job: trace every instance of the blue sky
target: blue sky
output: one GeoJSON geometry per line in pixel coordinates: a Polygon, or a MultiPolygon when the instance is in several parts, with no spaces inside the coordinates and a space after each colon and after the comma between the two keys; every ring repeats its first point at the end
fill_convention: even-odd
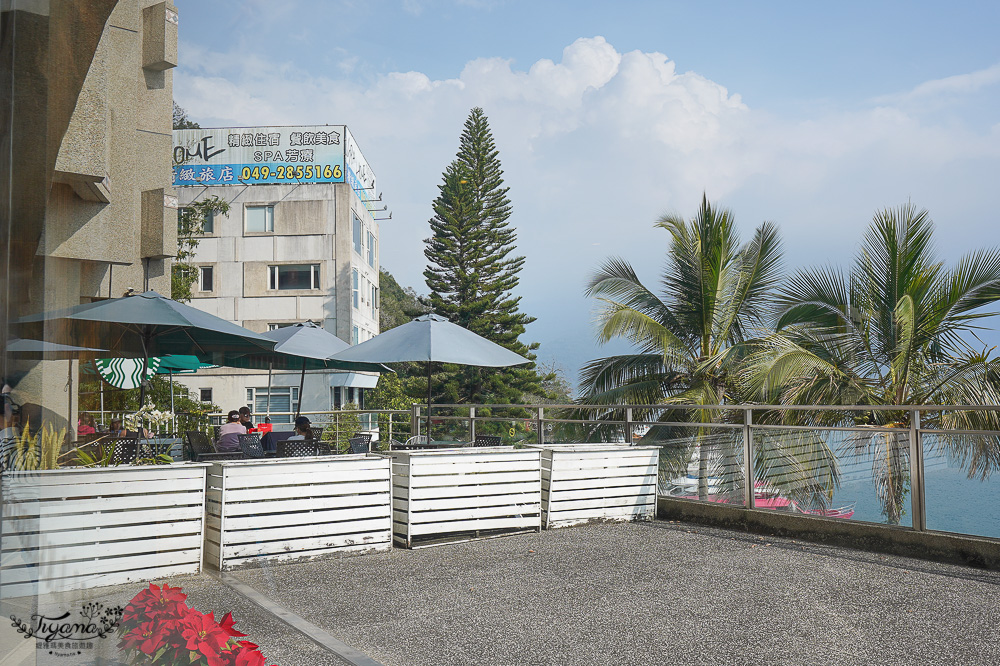
{"type": "Polygon", "coordinates": [[[703,191],[715,202],[733,209],[747,238],[764,219],[780,225],[789,269],[822,263],[847,265],[874,210],[911,201],[937,221],[940,253],[946,261],[996,240],[1000,163],[1000,3],[858,2],[707,2],[345,1],[180,1],[180,66],[175,71],[175,98],[202,126],[346,123],[377,175],[394,219],[381,225],[381,262],[403,284],[424,292],[422,243],[442,170],[454,156],[463,121],[472,107],[482,105],[491,121],[513,202],[520,251],[527,259],[519,291],[524,311],[537,318],[525,338],[541,342],[540,359],[559,363],[572,379],[583,361],[624,348],[594,344],[591,303],[582,294],[587,277],[607,256],[625,256],[650,286],[656,285],[667,237],[652,225],[664,212],[692,215],[703,191]]]}

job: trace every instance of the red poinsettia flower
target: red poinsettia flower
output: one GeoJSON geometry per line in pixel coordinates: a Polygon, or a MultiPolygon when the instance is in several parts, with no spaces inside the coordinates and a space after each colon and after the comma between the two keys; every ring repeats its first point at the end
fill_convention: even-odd
{"type": "Polygon", "coordinates": [[[142,652],[148,655],[154,654],[164,643],[164,638],[167,632],[155,621],[150,621],[144,623],[133,629],[124,636],[120,645],[126,649],[138,649],[142,652]]]}
{"type": "Polygon", "coordinates": [[[257,645],[247,641],[240,641],[238,647],[234,650],[235,658],[233,666],[265,666],[266,662],[264,656],[259,650],[257,645]]]}
{"type": "Polygon", "coordinates": [[[219,625],[222,630],[226,632],[229,637],[243,637],[247,635],[236,630],[233,626],[235,622],[230,611],[219,621],[219,625]]]}
{"type": "Polygon", "coordinates": [[[181,588],[177,587],[172,588],[167,584],[160,586],[151,583],[149,588],[138,593],[127,605],[123,614],[123,623],[130,624],[164,615],[177,617],[183,614],[186,610],[184,603],[187,597],[181,592],[181,588]]]}
{"type": "Polygon", "coordinates": [[[219,658],[219,654],[227,644],[229,640],[228,634],[222,630],[214,619],[213,613],[203,614],[196,610],[190,609],[188,614],[181,620],[178,626],[182,639],[185,643],[186,649],[199,652],[207,658],[209,666],[221,666],[222,662],[219,658]]]}

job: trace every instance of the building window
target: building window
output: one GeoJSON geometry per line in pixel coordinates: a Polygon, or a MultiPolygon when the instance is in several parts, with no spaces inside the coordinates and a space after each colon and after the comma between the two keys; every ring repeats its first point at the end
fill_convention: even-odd
{"type": "Polygon", "coordinates": [[[281,265],[269,267],[269,289],[274,290],[301,290],[320,289],[320,264],[303,264],[301,265],[281,265]]]}
{"type": "Polygon", "coordinates": [[[357,215],[352,213],[353,219],[353,243],[355,252],[360,255],[362,254],[362,224],[360,219],[357,215]]]}
{"type": "Polygon", "coordinates": [[[274,221],[273,217],[274,211],[274,206],[246,206],[246,232],[274,232],[274,221]]]}
{"type": "Polygon", "coordinates": [[[371,315],[372,319],[377,321],[378,293],[378,288],[373,283],[371,286],[371,297],[370,297],[371,315]]]}
{"type": "Polygon", "coordinates": [[[331,408],[337,410],[341,408],[342,404],[342,400],[341,387],[331,387],[331,408]]]}
{"type": "Polygon", "coordinates": [[[200,396],[200,401],[203,402],[209,403],[213,402],[213,388],[199,388],[200,396]]]}
{"type": "Polygon", "coordinates": [[[352,302],[355,309],[359,308],[359,273],[357,269],[353,267],[352,272],[352,302]]]}
{"type": "Polygon", "coordinates": [[[295,322],[280,322],[278,323],[268,323],[268,331],[273,331],[278,329],[296,325],[295,322]]]}
{"type": "MultiPolygon", "coordinates": [[[[201,233],[204,234],[214,234],[214,211],[209,210],[206,211],[202,226],[201,233]]],[[[177,209],[178,221],[178,232],[182,234],[181,222],[184,215],[191,213],[195,210],[188,207],[180,207],[177,209]]]]}
{"type": "Polygon", "coordinates": [[[265,415],[269,409],[272,415],[270,418],[273,423],[291,423],[295,412],[299,410],[299,387],[276,387],[272,386],[270,392],[270,404],[268,404],[268,388],[247,388],[247,407],[255,414],[259,416],[265,415]]]}
{"type": "Polygon", "coordinates": [[[368,234],[368,244],[367,253],[368,263],[373,269],[376,265],[376,241],[374,236],[370,231],[368,234]]]}
{"type": "Polygon", "coordinates": [[[351,344],[358,344],[359,340],[359,330],[358,326],[353,326],[352,329],[351,344]]]}
{"type": "Polygon", "coordinates": [[[199,290],[203,292],[211,292],[214,290],[213,273],[213,267],[209,266],[200,266],[199,286],[199,290]]]}

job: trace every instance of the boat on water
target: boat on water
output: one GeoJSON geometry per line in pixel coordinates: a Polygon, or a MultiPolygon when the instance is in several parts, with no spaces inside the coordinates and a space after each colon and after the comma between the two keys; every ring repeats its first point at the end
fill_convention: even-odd
{"type": "MultiPolygon", "coordinates": [[[[767,482],[755,481],[754,508],[781,511],[789,511],[803,514],[830,518],[849,519],[854,515],[856,502],[834,508],[805,506],[788,498],[777,488],[767,482]]],[[[689,467],[687,476],[670,479],[665,489],[666,496],[686,499],[699,499],[699,482],[697,462],[693,461],[689,467]]],[[[721,479],[714,476],[708,478],[708,494],[707,501],[726,504],[743,505],[743,498],[741,490],[735,492],[723,489],[721,479]]]]}

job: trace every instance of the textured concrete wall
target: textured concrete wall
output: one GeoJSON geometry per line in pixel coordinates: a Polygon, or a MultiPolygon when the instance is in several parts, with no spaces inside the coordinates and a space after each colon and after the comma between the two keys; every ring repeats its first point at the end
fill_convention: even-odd
{"type": "MultiPolygon", "coordinates": [[[[8,318],[75,305],[95,297],[119,296],[128,287],[141,289],[147,286],[170,293],[169,256],[175,252],[175,217],[169,208],[172,80],[169,70],[143,70],[141,58],[144,36],[143,11],[160,3],[164,18],[173,6],[148,0],[92,0],[77,2],[56,1],[3,3],[0,14],[0,61],[4,92],[0,94],[0,154],[11,157],[9,189],[5,182],[0,217],[3,254],[0,286],[4,299],[0,327],[6,340],[8,318]],[[143,242],[143,218],[146,232],[155,235],[154,243],[143,242]]],[[[4,366],[3,373],[17,382],[13,396],[18,402],[36,404],[56,426],[75,425],[76,370],[66,362],[33,362],[21,359],[4,366]]],[[[64,340],[57,326],[47,326],[43,332],[47,339],[106,347],[111,341],[64,340]]],[[[176,37],[165,24],[160,35],[165,53],[176,48],[176,37]]]]}
{"type": "Polygon", "coordinates": [[[716,503],[661,497],[658,501],[658,517],[662,519],[676,519],[760,533],[772,534],[858,549],[940,561],[964,564],[1000,570],[1000,543],[996,540],[968,537],[938,532],[918,532],[907,528],[844,520],[806,516],[793,513],[767,510],[750,510],[716,503]]]}

